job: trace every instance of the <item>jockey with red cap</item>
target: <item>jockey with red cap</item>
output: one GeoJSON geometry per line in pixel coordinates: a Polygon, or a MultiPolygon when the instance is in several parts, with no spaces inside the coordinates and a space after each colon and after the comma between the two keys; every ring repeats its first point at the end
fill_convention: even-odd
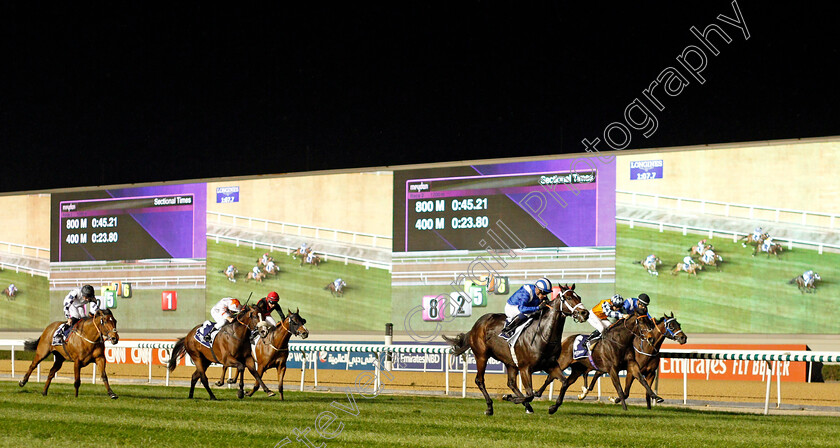
{"type": "Polygon", "coordinates": [[[277,310],[282,320],[285,317],[279,304],[279,296],[276,292],[272,291],[267,294],[268,295],[257,302],[256,306],[263,319],[273,327],[277,325],[274,319],[270,315],[273,311],[277,310]]]}

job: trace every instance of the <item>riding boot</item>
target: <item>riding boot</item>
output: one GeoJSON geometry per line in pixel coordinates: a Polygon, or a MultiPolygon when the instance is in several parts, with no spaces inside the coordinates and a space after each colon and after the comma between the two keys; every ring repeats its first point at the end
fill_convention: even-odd
{"type": "Polygon", "coordinates": [[[66,323],[62,323],[55,333],[52,345],[62,345],[64,341],[64,333],[67,325],[66,323]]]}
{"type": "Polygon", "coordinates": [[[527,316],[524,314],[519,314],[510,321],[505,326],[500,333],[499,336],[505,340],[509,340],[513,335],[517,327],[523,323],[527,320],[527,316]]]}
{"type": "Polygon", "coordinates": [[[596,330],[592,332],[588,340],[591,342],[593,342],[599,340],[602,336],[602,335],[601,331],[597,330],[596,330]]]}

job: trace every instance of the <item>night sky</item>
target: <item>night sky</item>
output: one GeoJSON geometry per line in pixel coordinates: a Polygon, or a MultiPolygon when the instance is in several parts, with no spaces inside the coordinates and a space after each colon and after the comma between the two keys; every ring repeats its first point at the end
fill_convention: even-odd
{"type": "MultiPolygon", "coordinates": [[[[292,8],[276,1],[265,7],[233,5],[226,9],[202,3],[76,6],[70,2],[41,8],[24,1],[0,4],[0,50],[2,57],[0,92],[0,192],[476,159],[582,152],[582,139],[601,138],[609,123],[625,122],[624,109],[637,98],[656,118],[656,132],[631,129],[627,149],[840,135],[838,69],[837,3],[737,2],[750,37],[723,17],[737,18],[731,2],[623,2],[614,6],[597,2],[532,2],[390,2],[383,4],[306,3],[292,8]],[[670,66],[688,81],[674,97],[654,88],[661,111],[642,92],[670,66]],[[692,44],[706,56],[702,85],[676,58],[692,44]],[[728,44],[715,34],[709,38],[720,52],[716,57],[689,31],[693,25],[701,31],[714,22],[732,39],[728,44]]],[[[696,53],[685,56],[688,64],[699,64],[696,53]]]]}

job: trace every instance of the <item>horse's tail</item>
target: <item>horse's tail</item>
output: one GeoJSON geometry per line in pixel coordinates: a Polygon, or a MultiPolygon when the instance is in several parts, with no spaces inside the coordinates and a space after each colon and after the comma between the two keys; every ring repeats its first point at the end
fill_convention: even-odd
{"type": "Polygon", "coordinates": [[[450,338],[444,335],[442,336],[444,340],[448,342],[452,346],[453,350],[453,355],[457,356],[462,354],[471,348],[468,341],[468,333],[461,333],[454,338],[450,338]]]}
{"type": "Polygon", "coordinates": [[[797,277],[799,276],[795,277],[788,282],[788,284],[795,284],[797,281],[799,277],[797,277]]]}
{"type": "Polygon", "coordinates": [[[642,264],[642,260],[637,260],[639,261],[633,261],[634,264],[642,264]]]}
{"type": "Polygon", "coordinates": [[[38,345],[40,341],[40,337],[37,339],[24,341],[24,350],[29,351],[36,351],[38,345]]]}
{"type": "Polygon", "coordinates": [[[169,361],[168,362],[168,370],[173,371],[177,366],[178,360],[184,355],[186,351],[185,344],[185,338],[179,338],[171,352],[169,361]]]}

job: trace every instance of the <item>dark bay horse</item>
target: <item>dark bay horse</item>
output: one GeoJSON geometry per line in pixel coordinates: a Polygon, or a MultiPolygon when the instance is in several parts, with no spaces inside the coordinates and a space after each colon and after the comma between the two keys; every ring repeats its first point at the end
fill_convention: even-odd
{"type": "Polygon", "coordinates": [[[260,321],[259,312],[253,305],[242,309],[235,317],[233,321],[223,326],[213,342],[212,350],[207,348],[195,339],[195,333],[202,325],[195,326],[184,338],[178,339],[171,353],[168,365],[169,371],[174,371],[180,357],[186,353],[190,356],[197,370],[192,374],[189,398],[193,398],[196,382],[200,379],[212,400],[217,400],[209,386],[206,370],[212,362],[216,361],[224,367],[236,367],[239,378],[239,389],[237,395],[240,399],[244,397],[244,368],[248,369],[270,397],[274,395],[262,381],[257,374],[251,354],[250,332],[255,329],[260,321]]]}
{"type": "Polygon", "coordinates": [[[342,281],[340,287],[336,289],[335,283],[333,282],[328,283],[324,288],[324,290],[329,290],[332,296],[342,297],[344,294],[344,287],[346,286],[346,282],[342,281]]]}
{"type": "Polygon", "coordinates": [[[560,286],[561,291],[552,302],[544,302],[539,315],[521,334],[514,347],[516,362],[513,357],[508,342],[498,336],[505,324],[506,317],[504,313],[486,314],[478,319],[468,333],[462,333],[454,338],[443,337],[453,346],[453,353],[457,356],[471,348],[476,359],[477,369],[475,382],[481,391],[487,404],[486,415],[493,415],[493,403],[486,389],[484,379],[486,366],[489,358],[494,358],[505,364],[508,377],[507,385],[514,392],[516,396],[506,395],[502,399],[526,406],[526,413],[534,413],[530,403],[535,396],[532,387],[532,373],[556,367],[556,360],[560,352],[563,327],[567,316],[571,316],[578,322],[586,321],[589,311],[581,304],[581,298],[574,292],[575,284],[571,286],[560,286]],[[520,371],[523,371],[522,381],[527,396],[518,389],[516,379],[520,371]]]}
{"type": "Polygon", "coordinates": [[[562,386],[555,404],[549,408],[549,413],[553,414],[562,404],[565,393],[568,388],[579,376],[591,370],[597,370],[609,374],[625,410],[627,409],[620,383],[618,372],[626,368],[628,375],[634,375],[646,389],[651,396],[658,397],[652,390],[641,374],[638,364],[633,360],[627,361],[626,353],[632,350],[632,342],[635,337],[647,338],[652,344],[654,324],[647,315],[632,315],[613,324],[593,349],[589,358],[573,359],[573,352],[574,341],[577,335],[573,335],[563,340],[560,354],[553,367],[547,369],[548,377],[542,387],[537,391],[536,395],[540,396],[547,386],[555,379],[563,379],[562,386]],[[568,377],[564,377],[562,372],[571,365],[572,371],[568,377]]]}
{"type": "MultiPolygon", "coordinates": [[[[682,345],[687,342],[687,335],[681,330],[681,326],[671,312],[671,316],[666,315],[662,318],[656,321],[653,331],[653,343],[644,338],[636,337],[633,342],[633,352],[628,351],[626,356],[634,358],[640,369],[641,374],[650,385],[657,375],[660,362],[660,350],[665,338],[672,339],[682,345]]],[[[635,378],[631,375],[627,375],[625,379],[624,398],[629,398],[629,392],[635,378]]],[[[590,389],[584,385],[582,394],[578,396],[580,400],[584,399],[590,389]]],[[[589,384],[593,385],[603,373],[598,371],[591,380],[589,384]]],[[[647,409],[651,409],[651,394],[646,394],[647,409]]],[[[611,399],[614,403],[618,403],[618,399],[611,399]]],[[[657,402],[661,402],[661,398],[657,397],[657,402]]],[[[586,375],[583,380],[586,381],[586,375]]]]}
{"type": "MultiPolygon", "coordinates": [[[[271,330],[265,337],[261,337],[254,347],[254,355],[257,365],[257,372],[260,377],[269,369],[276,368],[278,377],[278,389],[280,400],[284,400],[283,383],[289,351],[288,346],[290,338],[293,335],[306,339],[310,333],[305,327],[306,320],[299,316],[299,309],[294,312],[289,312],[277,327],[271,330]]],[[[259,389],[260,383],[255,383],[253,389],[246,394],[250,396],[259,389]]]]}
{"type": "Polygon", "coordinates": [[[809,293],[816,292],[816,281],[821,280],[820,276],[817,274],[810,280],[810,282],[806,282],[802,274],[790,280],[787,284],[796,284],[801,293],[809,293]]]}
{"type": "Polygon", "coordinates": [[[53,336],[56,330],[63,322],[54,322],[46,327],[39,339],[25,342],[24,350],[35,351],[35,356],[28,370],[18,385],[23,387],[38,364],[51,354],[55,354],[55,362],[50,370],[44,386],[43,395],[47,395],[51,381],[66,359],[74,363],[74,379],[75,394],[77,398],[81,382],[80,369],[95,361],[108,394],[114,400],[117,396],[110,387],[106,372],[105,346],[104,340],[108,340],[113,344],[118,344],[119,336],[116,328],[117,322],[109,309],[99,310],[93,317],[83,318],[77,322],[64,344],[59,346],[52,346],[53,336]]]}

